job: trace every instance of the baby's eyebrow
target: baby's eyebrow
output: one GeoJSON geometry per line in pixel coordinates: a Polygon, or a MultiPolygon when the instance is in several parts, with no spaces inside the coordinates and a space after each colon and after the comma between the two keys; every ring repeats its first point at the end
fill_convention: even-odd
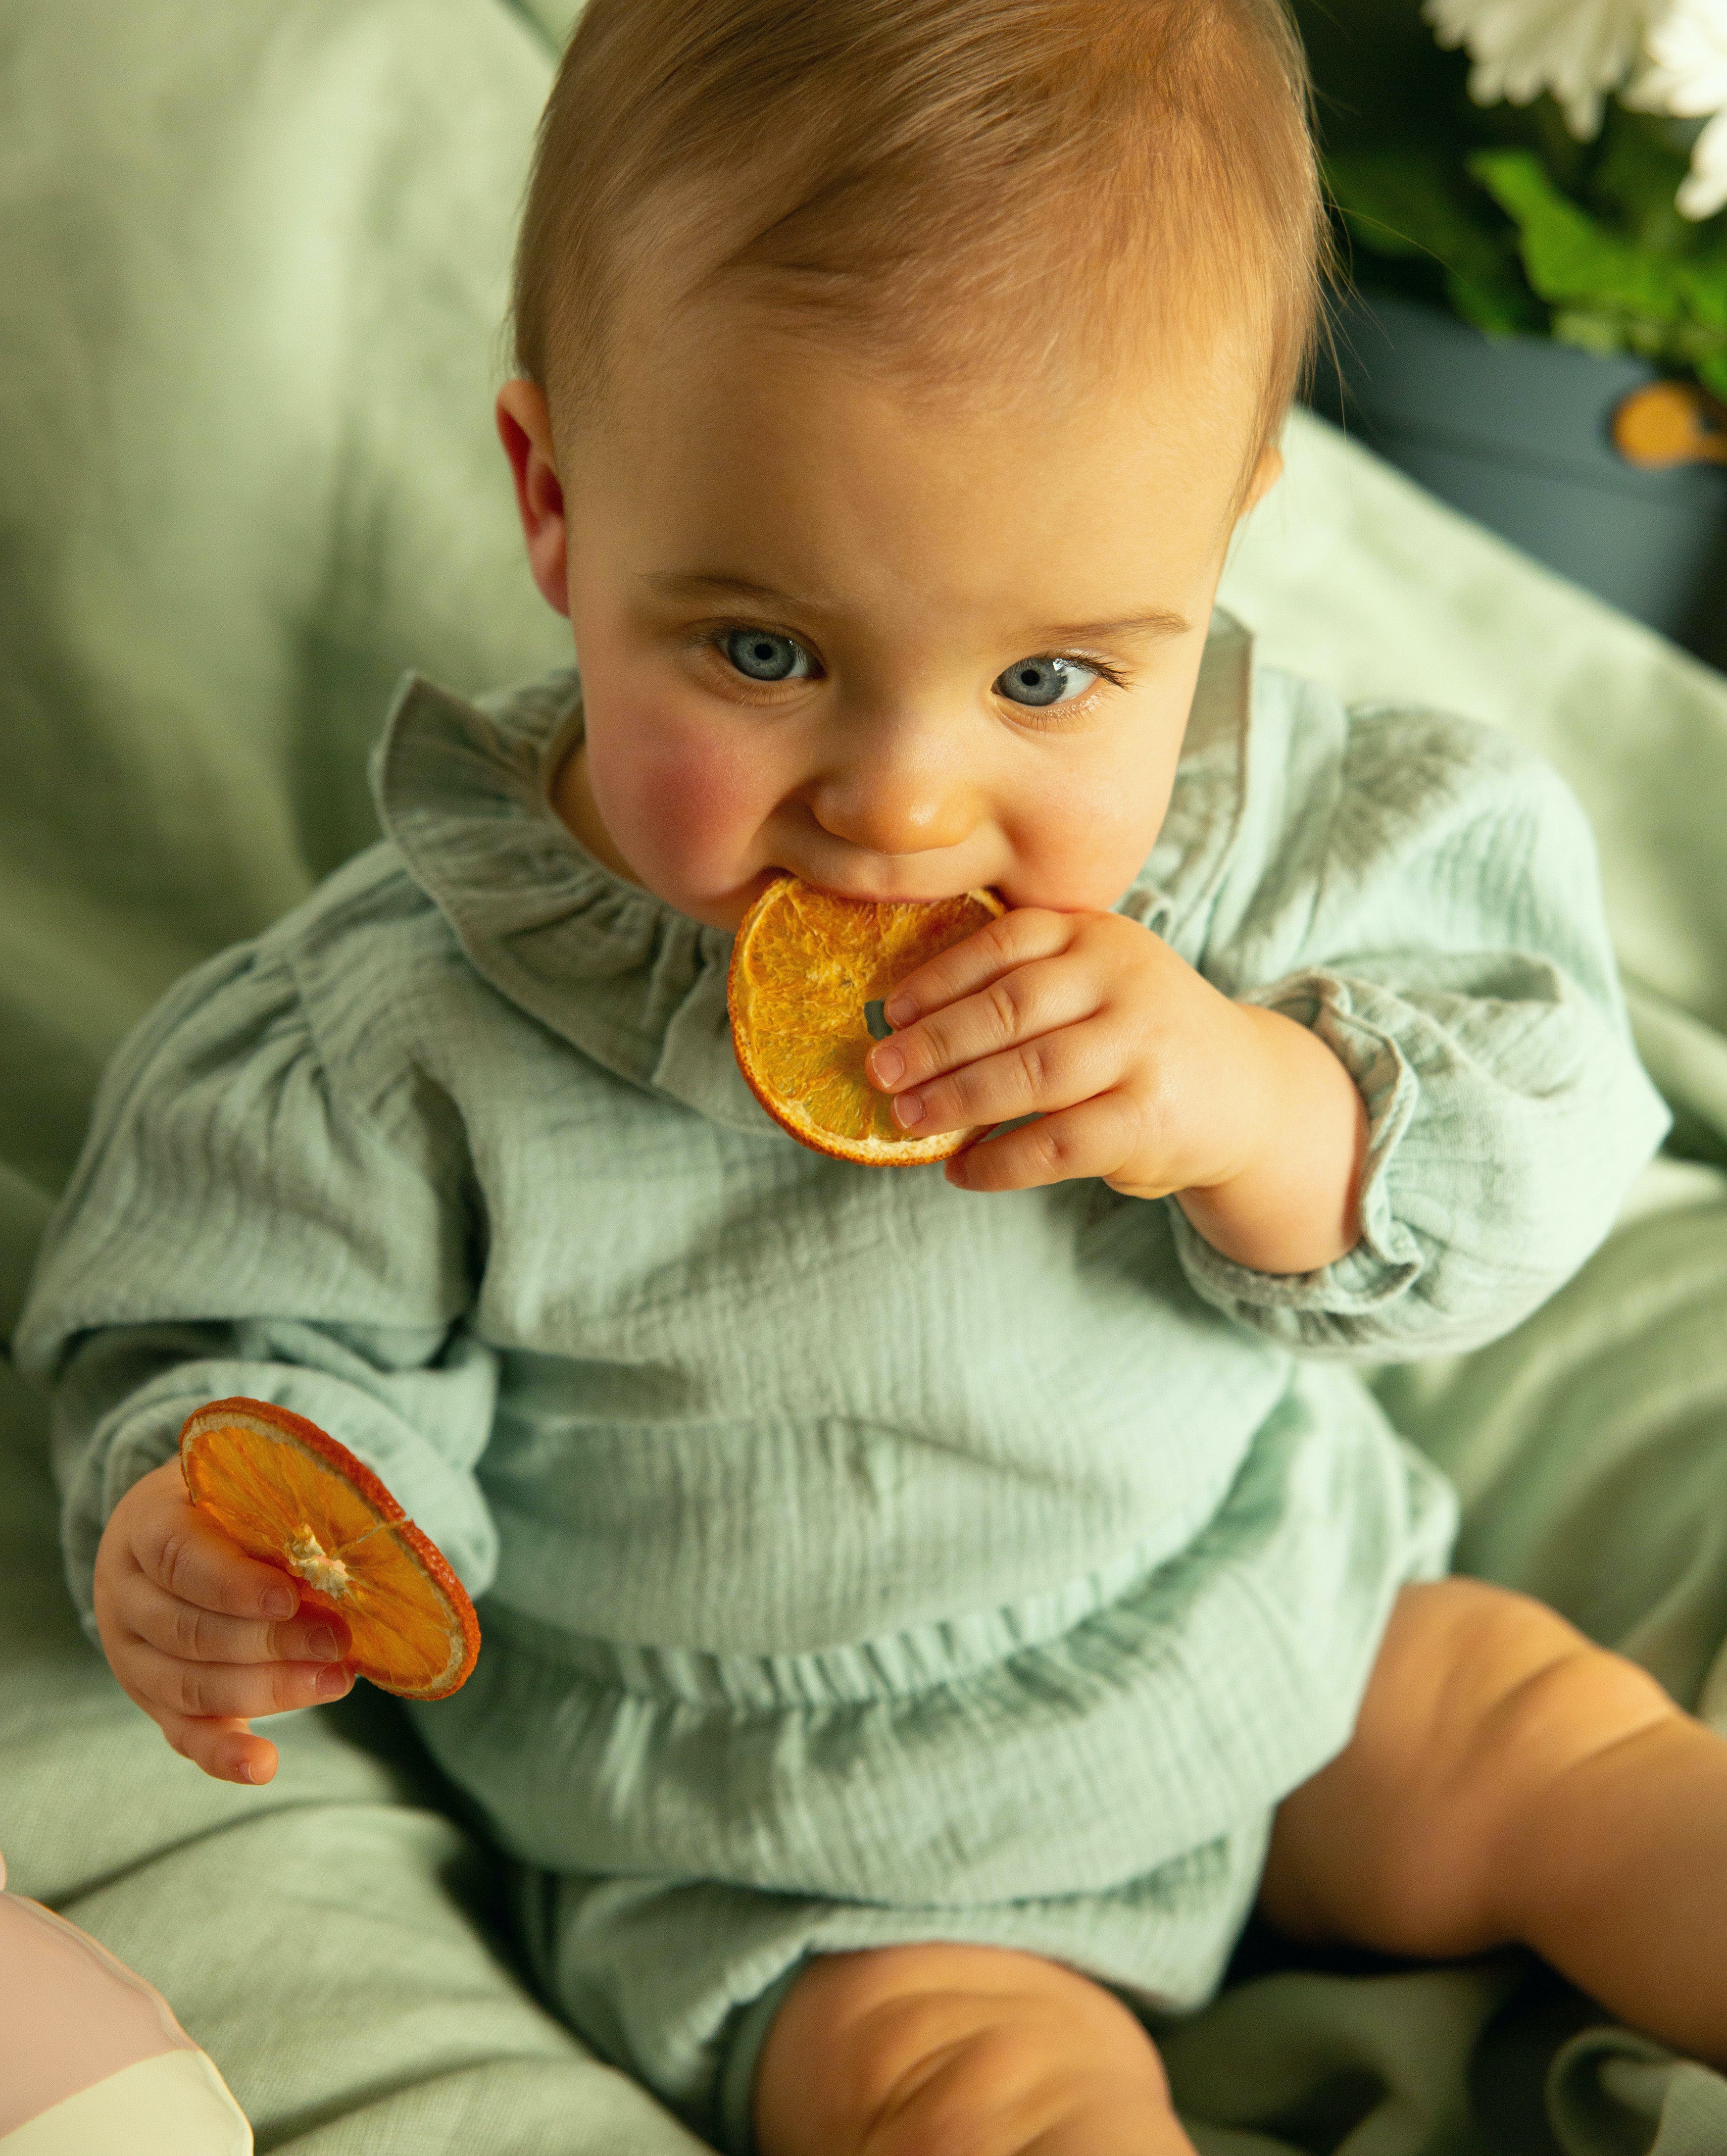
{"type": "Polygon", "coordinates": [[[640,573],[639,580],[660,593],[674,598],[690,598],[711,593],[774,600],[786,605],[807,604],[763,584],[743,578],[717,572],[667,570],[640,573]]]}
{"type": "MultiPolygon", "coordinates": [[[[668,570],[641,573],[639,580],[666,596],[683,598],[716,594],[764,600],[812,612],[825,610],[814,602],[800,599],[751,579],[718,572],[668,570]]],[[[1103,620],[1049,624],[1024,631],[1029,642],[1055,644],[1103,639],[1121,634],[1142,634],[1169,636],[1188,634],[1191,624],[1176,610],[1154,606],[1141,613],[1103,620]]]]}
{"type": "Polygon", "coordinates": [[[1029,634],[1052,644],[1104,639],[1124,634],[1151,634],[1168,637],[1187,633],[1191,626],[1184,615],[1170,608],[1153,608],[1143,613],[1107,620],[1047,625],[1029,634]]]}

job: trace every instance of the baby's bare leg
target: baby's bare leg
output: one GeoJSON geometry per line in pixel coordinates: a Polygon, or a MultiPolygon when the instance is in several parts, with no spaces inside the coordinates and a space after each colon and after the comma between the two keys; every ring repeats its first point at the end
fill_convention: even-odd
{"type": "Polygon", "coordinates": [[[1142,2026],[1111,1994],[1070,1970],[1029,1953],[936,1943],[819,1956],[804,1969],[774,2019],[762,2053],[753,2106],[762,2156],[1194,2156],[1192,2145],[1174,2118],[1160,2061],[1142,2026]]]}
{"type": "Polygon", "coordinates": [[[1267,1917],[1296,1937],[1340,1938],[1390,1952],[1449,1957],[1521,1940],[1626,2020],[1697,2056],[1727,2061],[1727,1741],[1680,1710],[1644,1671],[1593,1644],[1540,1603],[1482,1583],[1455,1579],[1403,1590],[1349,1748],[1279,1807],[1260,1902],[1267,1917]]]}

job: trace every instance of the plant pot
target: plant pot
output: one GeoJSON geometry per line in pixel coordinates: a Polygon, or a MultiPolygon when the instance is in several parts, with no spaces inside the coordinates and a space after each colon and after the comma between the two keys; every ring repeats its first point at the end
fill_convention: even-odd
{"type": "Polygon", "coordinates": [[[1387,295],[1355,295],[1337,311],[1337,366],[1322,356],[1312,403],[1431,491],[1560,572],[1717,665],[1727,664],[1727,469],[1708,464],[1642,471],[1626,463],[1611,444],[1611,416],[1627,395],[1658,378],[1658,370],[1631,358],[1601,357],[1540,338],[1493,339],[1437,309],[1387,295]]]}

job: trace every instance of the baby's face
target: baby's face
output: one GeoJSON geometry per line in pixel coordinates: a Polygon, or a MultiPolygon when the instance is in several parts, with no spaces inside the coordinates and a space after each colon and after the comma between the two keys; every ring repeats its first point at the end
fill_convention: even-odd
{"type": "MultiPolygon", "coordinates": [[[[778,870],[858,898],[923,900],[993,886],[1011,906],[1108,910],[1139,870],[1164,818],[1253,420],[1254,382],[1180,373],[1052,407],[923,403],[732,311],[686,312],[612,391],[611,424],[567,449],[560,475],[543,398],[529,382],[507,384],[499,401],[537,582],[572,623],[583,687],[586,741],[555,782],[558,813],[590,851],[688,916],[729,931],[778,870]]],[[[1277,475],[1274,454],[1258,470],[1251,501],[1277,475]]]]}

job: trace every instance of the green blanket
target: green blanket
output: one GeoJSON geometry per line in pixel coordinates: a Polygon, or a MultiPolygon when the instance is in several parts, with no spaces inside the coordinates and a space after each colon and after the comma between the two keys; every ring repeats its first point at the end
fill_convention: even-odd
{"type": "MultiPolygon", "coordinates": [[[[0,1334],[9,1327],[41,1222],[75,1154],[95,1073],[122,1030],[196,957],[265,923],[372,833],[361,768],[396,675],[409,665],[465,690],[531,674],[565,654],[564,632],[529,584],[490,415],[508,249],[530,138],[568,6],[455,0],[0,0],[0,1334]]],[[[1525,562],[1311,420],[1295,421],[1288,476],[1240,548],[1225,594],[1275,655],[1346,686],[1460,706],[1532,739],[1565,767],[1595,816],[1645,1057],[1678,1111],[1677,1137],[1616,1235],[1577,1281],[1510,1338],[1471,1358],[1385,1373],[1392,1412],[1457,1476],[1467,1507],[1462,1563],[1539,1592],[1727,1723],[1727,899],[1715,804],[1727,802],[1727,685],[1525,562]]],[[[382,1695],[272,1722],[282,1769],[265,1791],[218,1786],[170,1753],[76,1630],[60,1577],[40,1405],[0,1368],[0,1836],[17,1888],[59,1907],[158,1984],[227,2075],[267,2150],[373,2156],[672,2156],[690,2138],[533,2003],[502,1920],[500,1869],[382,1695]]],[[[1727,2082],[1618,2030],[1520,1954],[1447,1970],[1297,1961],[1252,1937],[1219,2003],[1164,2039],[1178,2097],[1207,2156],[1550,2156],[1727,2148],[1727,2082]]]]}

